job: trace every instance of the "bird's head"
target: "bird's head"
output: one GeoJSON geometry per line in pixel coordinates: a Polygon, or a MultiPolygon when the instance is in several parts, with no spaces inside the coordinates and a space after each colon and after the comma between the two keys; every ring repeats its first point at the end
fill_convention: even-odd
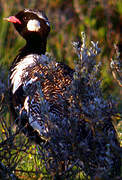
{"type": "Polygon", "coordinates": [[[41,11],[26,9],[24,9],[16,14],[15,16],[11,16],[7,18],[3,18],[6,20],[13,23],[16,29],[20,34],[22,37],[28,41],[32,39],[32,40],[35,39],[41,38],[42,40],[47,39],[47,37],[50,31],[50,24],[47,17],[44,12],[45,11],[41,11]]]}

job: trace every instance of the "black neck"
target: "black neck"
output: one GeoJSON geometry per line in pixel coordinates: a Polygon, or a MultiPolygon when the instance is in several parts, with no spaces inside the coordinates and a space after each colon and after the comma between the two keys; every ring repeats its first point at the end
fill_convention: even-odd
{"type": "Polygon", "coordinates": [[[46,40],[44,41],[45,40],[40,40],[34,39],[36,40],[30,41],[31,40],[26,41],[26,45],[20,50],[21,55],[24,56],[31,54],[39,54],[37,55],[45,54],[46,50],[46,42],[47,44],[46,40]]]}
{"type": "Polygon", "coordinates": [[[16,64],[16,63],[20,61],[20,59],[21,59],[26,56],[30,54],[39,54],[37,55],[45,54],[46,50],[46,46],[47,40],[38,40],[36,39],[32,41],[29,40],[28,42],[26,39],[26,45],[21,49],[20,50],[19,54],[17,55],[12,64],[10,69],[14,67],[16,64]]]}

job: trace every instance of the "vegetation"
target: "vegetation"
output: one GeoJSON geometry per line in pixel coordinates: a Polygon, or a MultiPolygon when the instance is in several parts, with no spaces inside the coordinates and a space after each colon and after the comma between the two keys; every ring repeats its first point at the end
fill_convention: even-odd
{"type": "MultiPolygon", "coordinates": [[[[75,139],[67,139],[70,143],[70,147],[68,150],[66,145],[65,134],[57,137],[57,140],[53,139],[56,132],[52,134],[50,143],[54,147],[60,139],[65,143],[59,145],[61,150],[64,148],[65,152],[59,151],[57,147],[52,153],[52,148],[44,144],[39,146],[31,142],[22,134],[20,129],[14,125],[13,118],[9,110],[9,103],[7,82],[8,70],[10,65],[17,53],[18,49],[22,47],[25,42],[14,30],[13,26],[3,20],[3,17],[7,17],[14,14],[24,8],[36,8],[40,9],[44,8],[48,17],[51,22],[52,29],[49,37],[47,51],[58,61],[65,61],[70,67],[75,68],[74,80],[68,95],[66,93],[66,97],[74,93],[79,96],[84,94],[83,100],[91,98],[92,90],[94,86],[94,94],[92,98],[97,97],[102,101],[98,102],[94,101],[92,105],[96,106],[94,111],[91,107],[86,108],[88,104],[84,101],[80,102],[76,99],[77,105],[71,100],[71,116],[75,118],[74,114],[78,116],[79,115],[78,111],[82,112],[82,119],[85,118],[85,125],[90,134],[90,138],[93,139],[91,128],[101,136],[100,127],[97,127],[92,123],[99,124],[101,117],[100,113],[103,109],[103,112],[108,114],[110,118],[114,115],[114,123],[117,128],[119,137],[121,142],[121,127],[120,110],[122,106],[121,101],[121,65],[119,61],[121,58],[118,53],[121,49],[122,45],[122,40],[120,36],[122,13],[122,5],[121,0],[108,0],[108,2],[96,0],[91,1],[79,0],[49,0],[34,1],[32,0],[15,0],[9,1],[1,0],[0,7],[0,23],[1,27],[0,32],[0,178],[7,179],[39,179],[44,178],[50,179],[55,176],[55,172],[60,175],[61,165],[58,157],[63,154],[67,157],[71,152],[73,157],[65,170],[64,177],[72,177],[72,179],[88,179],[91,174],[89,165],[85,167],[86,169],[79,163],[78,156],[79,147],[73,145],[79,143],[82,147],[82,154],[87,158],[87,153],[86,149],[91,147],[82,141],[80,143],[75,139]],[[92,50],[96,50],[97,54],[93,51],[94,57],[85,58],[85,65],[82,64],[80,53],[81,51],[81,43],[74,43],[76,54],[72,48],[72,42],[75,41],[81,42],[80,31],[85,31],[87,38],[84,45],[89,44],[90,40],[98,41],[101,48],[101,54],[95,58],[99,51],[99,49],[93,42],[92,50]],[[100,112],[97,114],[98,120],[94,121],[93,111],[100,112]],[[116,105],[107,95],[112,94],[114,100],[118,103],[116,105]],[[93,118],[87,119],[86,114],[87,110],[93,118]],[[83,88],[82,93],[77,91],[76,87],[83,88]],[[115,47],[114,49],[114,43],[118,44],[119,50],[115,47]],[[58,153],[57,159],[55,159],[54,153],[58,153]],[[99,62],[101,62],[101,72],[99,69],[99,62]],[[80,103],[82,107],[76,108],[80,103]],[[85,174],[80,172],[85,170],[85,174]],[[86,96],[85,92],[90,94],[86,96]],[[104,99],[101,94],[104,93],[104,99]],[[81,77],[85,79],[81,81],[81,77]],[[80,85],[78,79],[82,83],[80,85]],[[51,152],[48,154],[48,149],[51,152]],[[54,165],[54,158],[56,162],[54,165]],[[76,149],[78,150],[76,155],[76,149]],[[90,66],[91,70],[88,69],[90,66]],[[71,148],[76,148],[75,150],[71,148]]],[[[65,124],[65,127],[67,127],[74,133],[78,132],[78,127],[70,128],[73,123],[70,118],[69,124],[65,124]]],[[[109,144],[107,153],[111,156],[111,153],[120,152],[121,150],[114,147],[112,152],[110,151],[111,144],[109,144]]],[[[92,158],[91,156],[97,156],[97,151],[92,151],[90,148],[89,163],[92,158]]],[[[68,134],[72,132],[65,130],[63,122],[58,127],[60,131],[64,128],[64,132],[68,134]]],[[[106,172],[111,173],[110,161],[108,161],[106,172]]],[[[108,179],[99,171],[98,177],[94,178],[108,179]]],[[[109,140],[104,135],[101,140],[109,142],[109,140]]],[[[84,47],[82,53],[90,48],[84,47]]],[[[106,117],[102,114],[102,122],[106,117]]],[[[96,158],[96,164],[98,165],[99,159],[96,158]]],[[[101,151],[104,151],[100,145],[101,151]]],[[[75,133],[75,137],[79,137],[75,133]]],[[[95,136],[97,140],[99,136],[95,136]]],[[[85,159],[86,163],[89,159],[85,159]]]]}

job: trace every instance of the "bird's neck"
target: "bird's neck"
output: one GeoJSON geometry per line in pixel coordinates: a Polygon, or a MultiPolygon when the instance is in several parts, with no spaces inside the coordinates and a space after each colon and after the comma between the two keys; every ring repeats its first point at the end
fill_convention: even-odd
{"type": "Polygon", "coordinates": [[[44,41],[35,39],[36,40],[30,41],[32,40],[26,41],[26,45],[21,49],[20,50],[19,54],[17,55],[12,64],[10,69],[13,69],[17,64],[17,63],[27,56],[29,55],[36,54],[38,55],[45,54],[46,50],[46,46],[47,40],[44,41]]]}
{"type": "Polygon", "coordinates": [[[21,55],[25,56],[31,54],[39,54],[37,55],[45,54],[46,50],[46,45],[47,41],[46,40],[34,39],[32,40],[30,39],[26,41],[26,45],[20,50],[21,54],[21,55]]]}

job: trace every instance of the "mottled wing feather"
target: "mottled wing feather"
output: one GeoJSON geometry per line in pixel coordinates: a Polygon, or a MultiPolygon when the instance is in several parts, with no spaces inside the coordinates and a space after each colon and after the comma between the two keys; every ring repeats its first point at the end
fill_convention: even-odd
{"type": "Polygon", "coordinates": [[[23,83],[23,87],[25,94],[28,98],[26,99],[26,103],[24,103],[24,109],[26,109],[28,115],[29,122],[32,127],[39,132],[40,135],[42,135],[48,131],[47,124],[44,119],[44,114],[42,114],[42,103],[45,107],[46,105],[48,106],[44,108],[46,108],[49,113],[52,113],[57,116],[64,117],[68,112],[68,98],[66,101],[65,97],[65,93],[72,80],[73,75],[73,71],[67,66],[60,63],[58,63],[54,61],[52,61],[48,63],[42,63],[42,61],[38,61],[30,68],[26,68],[26,72],[28,72],[22,79],[23,83]]]}

